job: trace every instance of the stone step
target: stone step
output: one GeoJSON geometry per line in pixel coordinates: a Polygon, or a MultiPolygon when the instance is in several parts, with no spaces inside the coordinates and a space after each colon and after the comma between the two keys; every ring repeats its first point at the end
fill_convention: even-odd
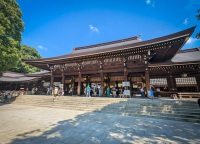
{"type": "Polygon", "coordinates": [[[174,112],[175,113],[165,112],[151,111],[138,111],[140,110],[136,111],[118,111],[107,109],[105,110],[101,110],[102,112],[104,111],[110,113],[116,113],[114,114],[121,113],[128,113],[133,114],[131,113],[138,114],[143,114],[141,115],[145,114],[149,115],[150,114],[156,115],[161,116],[159,115],[165,116],[169,116],[184,117],[188,117],[200,119],[200,117],[199,113],[192,114],[188,114],[186,113],[182,114],[174,112]]]}
{"type": "Polygon", "coordinates": [[[53,97],[49,96],[20,96],[10,103],[22,105],[29,105],[33,106],[44,107],[64,109],[94,112],[108,113],[129,116],[137,116],[150,117],[167,119],[194,122],[200,122],[200,112],[198,107],[197,102],[192,101],[169,100],[165,100],[155,99],[156,100],[142,99],[110,98],[102,98],[96,97],[98,98],[90,97],[92,98],[84,97],[58,97],[54,103],[53,101],[53,97]]]}
{"type": "Polygon", "coordinates": [[[65,106],[69,106],[74,107],[75,105],[75,107],[79,106],[84,107],[105,107],[109,105],[105,104],[100,104],[96,105],[84,104],[77,104],[69,103],[71,104],[63,103],[49,102],[43,102],[37,101],[39,102],[33,101],[28,101],[26,102],[12,102],[15,104],[28,104],[26,105],[30,104],[43,105],[47,105],[47,104],[51,105],[54,104],[55,105],[56,104],[60,106],[60,107],[65,106]]]}
{"type": "MultiPolygon", "coordinates": [[[[92,98],[84,98],[86,97],[81,98],[77,99],[79,98],[74,98],[70,99],[70,98],[60,97],[62,98],[58,98],[63,100],[61,101],[74,102],[90,102],[103,103],[101,102],[113,103],[115,102],[121,104],[141,104],[146,105],[146,104],[150,105],[151,104],[156,106],[157,105],[169,105],[167,104],[176,105],[183,105],[187,106],[185,105],[192,106],[193,104],[195,105],[198,103],[196,102],[183,103],[179,101],[172,102],[174,101],[169,102],[163,101],[164,100],[157,102],[159,101],[144,100],[138,101],[140,100],[134,101],[136,100],[126,101],[121,99],[117,100],[113,99],[107,100],[100,100],[92,98]]],[[[31,98],[33,100],[41,100],[39,101],[45,100],[49,100],[53,98],[51,97],[44,97],[46,98],[40,97],[19,97],[18,100],[29,100],[31,98]]]]}
{"type": "MultiPolygon", "coordinates": [[[[200,119],[190,118],[179,117],[173,116],[175,117],[169,116],[165,116],[159,115],[147,114],[149,115],[145,114],[130,113],[116,113],[117,115],[128,116],[144,117],[153,118],[165,119],[170,120],[182,121],[196,123],[200,123],[200,119]]],[[[104,113],[110,113],[108,112],[101,112],[104,113]]],[[[113,112],[112,114],[114,114],[113,112]]]]}
{"type": "Polygon", "coordinates": [[[101,110],[107,110],[118,111],[131,112],[129,113],[133,112],[138,111],[136,112],[141,111],[142,111],[146,112],[144,111],[149,112],[159,112],[172,113],[187,114],[199,114],[200,116],[200,112],[199,109],[193,110],[189,110],[191,111],[185,110],[186,111],[182,110],[161,110],[154,108],[156,109],[139,109],[141,108],[133,109],[113,109],[108,107],[108,108],[103,107],[101,110]]]}
{"type": "MultiPolygon", "coordinates": [[[[154,112],[150,111],[152,112],[144,111],[146,112],[138,111],[132,111],[126,112],[128,111],[115,111],[107,109],[108,110],[103,110],[100,108],[83,107],[79,106],[75,107],[64,106],[60,107],[60,105],[56,105],[57,104],[53,105],[49,105],[48,106],[43,105],[39,105],[39,106],[44,107],[55,108],[68,109],[73,110],[88,111],[92,111],[104,113],[118,114],[123,115],[121,114],[130,116],[137,115],[146,115],[144,116],[148,115],[159,116],[160,118],[160,116],[164,117],[162,116],[169,117],[174,117],[179,118],[177,117],[186,118],[200,119],[200,115],[195,115],[187,114],[189,115],[179,114],[170,113],[160,112],[154,112]]],[[[33,106],[38,106],[38,104],[30,104],[33,106]]]]}
{"type": "Polygon", "coordinates": [[[45,105],[53,103],[56,103],[61,106],[61,107],[65,105],[73,107],[74,106],[81,105],[83,107],[105,107],[105,108],[109,107],[109,109],[124,110],[132,110],[143,109],[148,110],[157,109],[158,111],[162,110],[181,111],[179,110],[183,111],[184,110],[188,112],[195,111],[199,111],[199,107],[192,108],[178,107],[172,108],[174,107],[168,106],[159,107],[151,106],[142,106],[138,105],[132,106],[126,105],[110,104],[98,104],[100,103],[96,104],[91,104],[87,103],[83,104],[79,103],[80,104],[72,103],[67,103],[59,101],[53,102],[52,103],[52,99],[51,101],[18,101],[12,102],[16,104],[17,103],[25,103],[27,104],[36,103],[36,105],[45,105]]]}
{"type": "Polygon", "coordinates": [[[27,106],[27,104],[29,105],[45,107],[47,106],[48,107],[54,107],[64,109],[71,109],[76,110],[91,111],[95,110],[106,111],[110,111],[112,113],[120,112],[131,113],[136,113],[134,112],[141,113],[145,113],[143,112],[150,113],[156,113],[154,112],[161,113],[165,113],[169,115],[171,114],[176,115],[174,114],[179,115],[177,114],[186,115],[195,115],[199,114],[200,116],[200,113],[198,109],[195,111],[174,111],[164,110],[160,111],[160,109],[146,109],[146,110],[138,108],[136,109],[129,109],[125,108],[121,109],[114,109],[110,107],[105,107],[107,108],[100,106],[93,107],[86,105],[88,106],[84,105],[61,105],[57,103],[48,104],[42,103],[44,104],[34,103],[26,103],[27,106]]]}
{"type": "Polygon", "coordinates": [[[184,111],[189,112],[193,111],[194,112],[199,111],[199,108],[198,107],[192,108],[183,108],[178,107],[174,108],[169,106],[158,107],[146,106],[140,106],[140,105],[132,107],[124,105],[119,105],[115,106],[113,103],[112,105],[106,104],[80,104],[68,103],[60,102],[62,103],[49,101],[48,102],[38,101],[17,101],[19,102],[14,102],[15,104],[20,103],[24,104],[23,103],[28,105],[29,104],[34,104],[39,106],[40,105],[45,105],[49,104],[47,105],[56,104],[61,106],[59,107],[65,106],[74,107],[78,106],[87,107],[104,107],[104,109],[108,109],[109,107],[109,109],[118,110],[116,111],[121,110],[138,110],[136,109],[143,110],[149,110],[166,111],[184,111]]]}
{"type": "MultiPolygon", "coordinates": [[[[132,99],[122,98],[114,98],[98,97],[93,97],[89,98],[87,97],[83,97],[67,96],[61,96],[60,98],[64,99],[73,100],[73,99],[78,100],[84,101],[87,100],[93,100],[97,101],[95,100],[102,101],[110,101],[114,102],[115,101],[119,101],[123,102],[123,101],[127,102],[131,102],[131,103],[135,101],[136,102],[146,101],[152,103],[153,103],[158,100],[160,99],[153,100],[145,99],[136,99],[130,98],[132,99]]],[[[164,100],[166,99],[162,100],[161,98],[161,102],[170,103],[177,103],[175,104],[180,103],[178,104],[184,103],[182,104],[191,103],[189,104],[193,103],[197,103],[193,101],[188,101],[172,100],[164,100]]],[[[47,99],[52,98],[52,96],[45,96],[29,95],[23,95],[25,96],[20,96],[17,98],[32,98],[47,99]]]]}
{"type": "MultiPolygon", "coordinates": [[[[132,105],[150,105],[154,106],[163,105],[168,105],[170,104],[172,106],[193,106],[198,107],[197,102],[188,104],[172,103],[166,103],[161,101],[157,102],[159,101],[154,102],[142,101],[138,102],[132,101],[131,102],[127,101],[104,101],[88,100],[77,100],[75,99],[67,100],[63,98],[62,97],[60,102],[65,102],[72,103],[70,102],[77,103],[95,103],[93,104],[98,103],[117,103],[121,105],[121,104],[132,105]]],[[[43,100],[47,101],[45,100],[49,101],[47,100],[51,101],[53,99],[49,98],[43,99],[37,98],[33,98],[35,99],[31,99],[32,101],[36,100],[37,101],[45,101],[43,100]]],[[[25,100],[30,100],[30,98],[17,98],[17,102],[19,100],[27,101],[25,100]]],[[[82,99],[84,99],[83,97],[82,99]]]]}
{"type": "Polygon", "coordinates": [[[179,110],[183,111],[181,110],[186,111],[192,111],[194,110],[199,111],[200,108],[198,107],[190,108],[192,107],[188,108],[177,107],[173,108],[175,107],[165,106],[161,107],[160,105],[160,107],[146,106],[136,106],[132,107],[126,106],[110,106],[109,104],[109,108],[112,109],[120,110],[121,109],[126,109],[131,110],[131,109],[133,110],[138,109],[149,110],[154,109],[159,111],[160,110],[172,110],[181,111],[179,110]]]}

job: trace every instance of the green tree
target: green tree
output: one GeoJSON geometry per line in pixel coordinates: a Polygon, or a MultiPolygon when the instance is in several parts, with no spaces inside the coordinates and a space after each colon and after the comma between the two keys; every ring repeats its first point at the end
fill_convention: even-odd
{"type": "Polygon", "coordinates": [[[22,59],[35,59],[42,58],[36,49],[25,45],[21,45],[21,49],[19,54],[20,56],[20,60],[18,62],[17,66],[13,68],[10,69],[10,71],[22,73],[33,73],[39,71],[40,71],[40,69],[27,64],[22,61],[22,59]]]}
{"type": "Polygon", "coordinates": [[[22,33],[24,29],[24,24],[22,20],[22,13],[20,10],[18,3],[14,0],[0,0],[0,76],[6,71],[15,66],[19,60],[19,56],[20,44],[22,33]]]}
{"type": "MultiPolygon", "coordinates": [[[[198,14],[196,16],[197,20],[200,20],[200,8],[197,12],[198,14]]],[[[200,39],[200,32],[198,32],[196,36],[197,39],[200,39]]]]}

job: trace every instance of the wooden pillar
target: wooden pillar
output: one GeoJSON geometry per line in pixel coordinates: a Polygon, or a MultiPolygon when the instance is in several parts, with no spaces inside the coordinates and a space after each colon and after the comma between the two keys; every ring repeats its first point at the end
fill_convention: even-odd
{"type": "Polygon", "coordinates": [[[62,71],[62,83],[63,85],[62,90],[62,94],[64,97],[65,85],[65,76],[63,70],[62,71]]]}
{"type": "Polygon", "coordinates": [[[53,87],[54,79],[53,72],[51,72],[51,85],[50,83],[51,87],[53,87]]]}
{"type": "Polygon", "coordinates": [[[149,71],[147,67],[145,70],[145,74],[146,86],[146,90],[150,90],[150,84],[149,71]]]}
{"type": "Polygon", "coordinates": [[[198,92],[200,92],[200,74],[199,74],[195,77],[196,79],[197,84],[198,92]]]}
{"type": "Polygon", "coordinates": [[[78,84],[77,95],[79,95],[80,97],[81,93],[81,72],[79,70],[78,80],[78,84]]]}
{"type": "Polygon", "coordinates": [[[124,81],[127,81],[128,80],[127,75],[128,75],[127,70],[127,62],[128,58],[127,57],[123,57],[122,59],[124,68],[124,81]]]}
{"type": "Polygon", "coordinates": [[[62,74],[62,82],[64,88],[65,80],[65,76],[63,71],[62,74]]]}
{"type": "Polygon", "coordinates": [[[69,86],[70,90],[69,90],[71,97],[74,93],[74,86],[75,78],[76,77],[72,76],[71,77],[70,88],[69,86]]]}
{"type": "Polygon", "coordinates": [[[86,86],[90,85],[90,76],[88,75],[86,75],[86,86]]]}
{"type": "Polygon", "coordinates": [[[169,90],[172,91],[177,91],[176,81],[175,78],[171,75],[170,74],[167,78],[167,82],[169,90]]]}
{"type": "Polygon", "coordinates": [[[124,81],[127,81],[128,80],[127,75],[128,75],[127,72],[127,68],[124,68],[124,81]]]}
{"type": "Polygon", "coordinates": [[[104,78],[102,69],[100,74],[101,82],[101,89],[103,95],[104,93],[104,78]]]}
{"type": "Polygon", "coordinates": [[[15,92],[17,89],[17,84],[19,83],[15,83],[15,92]]]}
{"type": "Polygon", "coordinates": [[[117,88],[118,88],[118,83],[120,82],[116,81],[115,83],[117,88]]]}
{"type": "Polygon", "coordinates": [[[130,75],[130,95],[132,96],[133,95],[132,90],[133,92],[133,86],[132,79],[132,75],[130,75]]]}
{"type": "Polygon", "coordinates": [[[107,74],[107,81],[108,83],[107,82],[108,85],[106,86],[110,88],[110,74],[107,74]]]}

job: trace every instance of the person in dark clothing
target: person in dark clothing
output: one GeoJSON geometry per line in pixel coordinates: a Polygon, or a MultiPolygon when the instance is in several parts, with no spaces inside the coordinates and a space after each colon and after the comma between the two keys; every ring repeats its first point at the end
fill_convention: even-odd
{"type": "Polygon", "coordinates": [[[200,106],[200,97],[198,100],[199,108],[200,106]]]}
{"type": "Polygon", "coordinates": [[[120,91],[119,93],[119,87],[116,87],[116,94],[118,98],[119,96],[120,91]]]}

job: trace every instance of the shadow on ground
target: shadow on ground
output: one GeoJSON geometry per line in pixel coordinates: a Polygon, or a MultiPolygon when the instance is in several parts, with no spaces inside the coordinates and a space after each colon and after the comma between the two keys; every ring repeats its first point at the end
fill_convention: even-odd
{"type": "MultiPolygon", "coordinates": [[[[46,108],[41,108],[50,111],[56,111],[57,115],[50,116],[47,121],[48,124],[44,127],[43,127],[34,123],[35,126],[31,129],[20,131],[18,133],[10,142],[12,144],[21,144],[25,143],[30,144],[51,144],[49,143],[62,144],[64,143],[69,144],[84,144],[99,143],[117,144],[126,143],[126,144],[139,143],[196,143],[200,142],[199,136],[200,130],[200,124],[195,124],[191,123],[174,121],[149,118],[139,117],[134,117],[122,116],[111,114],[100,113],[92,112],[84,112],[76,113],[77,111],[46,108]],[[62,117],[61,120],[54,122],[55,118],[53,117],[57,117],[62,117]],[[50,122],[52,117],[52,123],[50,122]]],[[[34,112],[35,116],[40,115],[41,120],[44,121],[46,116],[44,110],[40,110],[42,111],[34,112]]],[[[33,109],[39,107],[33,107],[33,109]]],[[[26,116],[23,117],[26,119],[26,116]]]]}

